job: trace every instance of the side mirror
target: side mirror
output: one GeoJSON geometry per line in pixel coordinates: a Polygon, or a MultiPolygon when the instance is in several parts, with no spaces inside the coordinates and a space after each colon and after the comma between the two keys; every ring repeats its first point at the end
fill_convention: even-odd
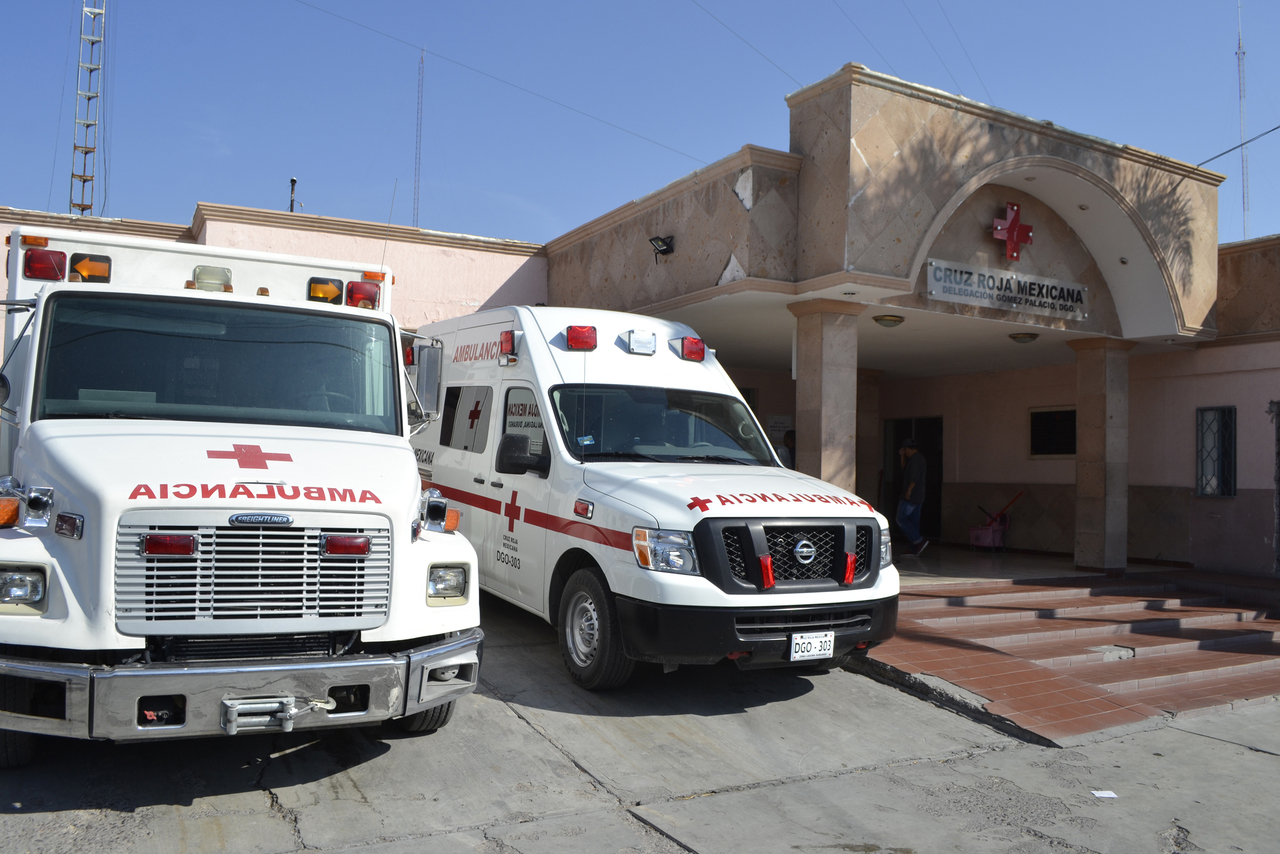
{"type": "Polygon", "coordinates": [[[7,401],[11,391],[11,388],[7,377],[0,373],[0,407],[7,401]]]}
{"type": "Polygon", "coordinates": [[[415,346],[415,362],[417,369],[415,388],[416,400],[422,420],[432,420],[440,415],[439,396],[443,356],[443,346],[438,342],[433,342],[415,346]]]}
{"type": "Polygon", "coordinates": [[[524,474],[532,470],[544,477],[550,473],[550,455],[535,456],[530,453],[530,437],[524,434],[508,433],[502,436],[498,449],[496,465],[496,472],[510,474],[524,474]]]}

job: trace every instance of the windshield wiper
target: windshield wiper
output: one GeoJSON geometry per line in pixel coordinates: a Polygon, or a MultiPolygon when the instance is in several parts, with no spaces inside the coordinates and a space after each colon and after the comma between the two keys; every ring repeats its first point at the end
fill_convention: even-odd
{"type": "Polygon", "coordinates": [[[584,460],[588,458],[598,459],[606,457],[617,458],[625,460],[638,460],[660,462],[665,461],[655,456],[636,452],[606,451],[590,453],[585,451],[580,454],[584,460]]]}
{"type": "Polygon", "coordinates": [[[167,420],[159,416],[152,416],[126,413],[118,411],[103,411],[99,412],[59,413],[45,416],[49,418],[72,419],[87,419],[96,418],[138,420],[167,420]]]}
{"type": "Polygon", "coordinates": [[[723,455],[701,455],[687,456],[683,455],[678,458],[681,461],[687,461],[728,462],[743,465],[758,465],[759,463],[753,460],[745,460],[740,458],[723,455]]]}

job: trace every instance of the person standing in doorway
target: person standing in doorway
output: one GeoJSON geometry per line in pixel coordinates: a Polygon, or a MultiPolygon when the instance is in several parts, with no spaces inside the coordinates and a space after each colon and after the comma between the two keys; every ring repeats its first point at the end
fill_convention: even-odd
{"type": "Polygon", "coordinates": [[[910,542],[911,550],[914,555],[921,555],[929,541],[922,537],[919,530],[922,506],[925,496],[926,461],[918,449],[916,439],[907,437],[902,443],[899,452],[903,468],[903,487],[896,514],[896,522],[910,542]]]}
{"type": "Polygon", "coordinates": [[[784,434],[782,442],[782,446],[779,450],[779,456],[785,467],[792,469],[796,469],[796,442],[794,430],[787,430],[784,434]]]}

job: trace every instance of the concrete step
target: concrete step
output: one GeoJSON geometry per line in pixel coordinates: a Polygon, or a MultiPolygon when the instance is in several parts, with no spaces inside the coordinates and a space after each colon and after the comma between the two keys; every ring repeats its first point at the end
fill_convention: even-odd
{"type": "Polygon", "coordinates": [[[1280,632],[1280,621],[1257,620],[1241,622],[1234,621],[1216,626],[1191,626],[1149,633],[1129,632],[1119,636],[1087,636],[999,646],[1000,650],[1028,661],[1055,669],[1071,669],[1080,665],[1218,649],[1273,641],[1280,632]]]}
{"type": "Polygon", "coordinates": [[[1078,618],[1142,612],[1166,612],[1184,607],[1217,605],[1221,603],[1220,597],[1203,594],[1143,597],[1102,595],[1085,597],[1050,598],[1028,601],[1011,601],[995,605],[967,605],[951,606],[941,605],[913,610],[904,615],[917,622],[934,628],[955,627],[1049,619],[1078,618]]]}
{"type": "Polygon", "coordinates": [[[1123,694],[1124,700],[1139,702],[1167,713],[1185,717],[1215,713],[1280,699],[1280,671],[1271,670],[1239,676],[1235,675],[1223,678],[1205,679],[1157,686],[1123,694]]]}
{"type": "Polygon", "coordinates": [[[1280,643],[1268,641],[1238,645],[1216,650],[1200,650],[1082,665],[1071,668],[1070,675],[1085,682],[1102,687],[1113,692],[1129,694],[1150,689],[1221,679],[1235,679],[1263,673],[1280,673],[1280,643]]]}
{"type": "Polygon", "coordinates": [[[1266,610],[1221,605],[1172,607],[1156,613],[1143,607],[1100,615],[1081,615],[959,625],[944,628],[949,636],[999,649],[1041,642],[1062,642],[1077,638],[1099,639],[1136,633],[1155,634],[1193,628],[1237,629],[1238,624],[1267,618],[1266,610]]]}
{"type": "Polygon", "coordinates": [[[1006,582],[992,585],[980,584],[968,585],[952,590],[938,589],[921,591],[915,589],[903,593],[900,599],[900,611],[911,615],[940,607],[981,607],[1025,602],[1034,603],[1049,600],[1083,599],[1106,596],[1160,597],[1174,592],[1174,586],[1166,583],[1123,583],[1106,586],[1094,584],[1064,585],[1013,585],[1006,582]]]}

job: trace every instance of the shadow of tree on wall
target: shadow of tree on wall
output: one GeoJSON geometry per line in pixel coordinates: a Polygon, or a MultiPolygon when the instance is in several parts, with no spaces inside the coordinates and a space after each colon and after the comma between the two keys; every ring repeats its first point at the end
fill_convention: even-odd
{"type": "Polygon", "coordinates": [[[1183,176],[1150,170],[1123,169],[1113,161],[1107,170],[1106,179],[1131,203],[1158,245],[1157,257],[1162,256],[1168,267],[1179,296],[1188,298],[1194,290],[1194,266],[1195,258],[1193,205],[1189,196],[1197,191],[1183,176]]]}

